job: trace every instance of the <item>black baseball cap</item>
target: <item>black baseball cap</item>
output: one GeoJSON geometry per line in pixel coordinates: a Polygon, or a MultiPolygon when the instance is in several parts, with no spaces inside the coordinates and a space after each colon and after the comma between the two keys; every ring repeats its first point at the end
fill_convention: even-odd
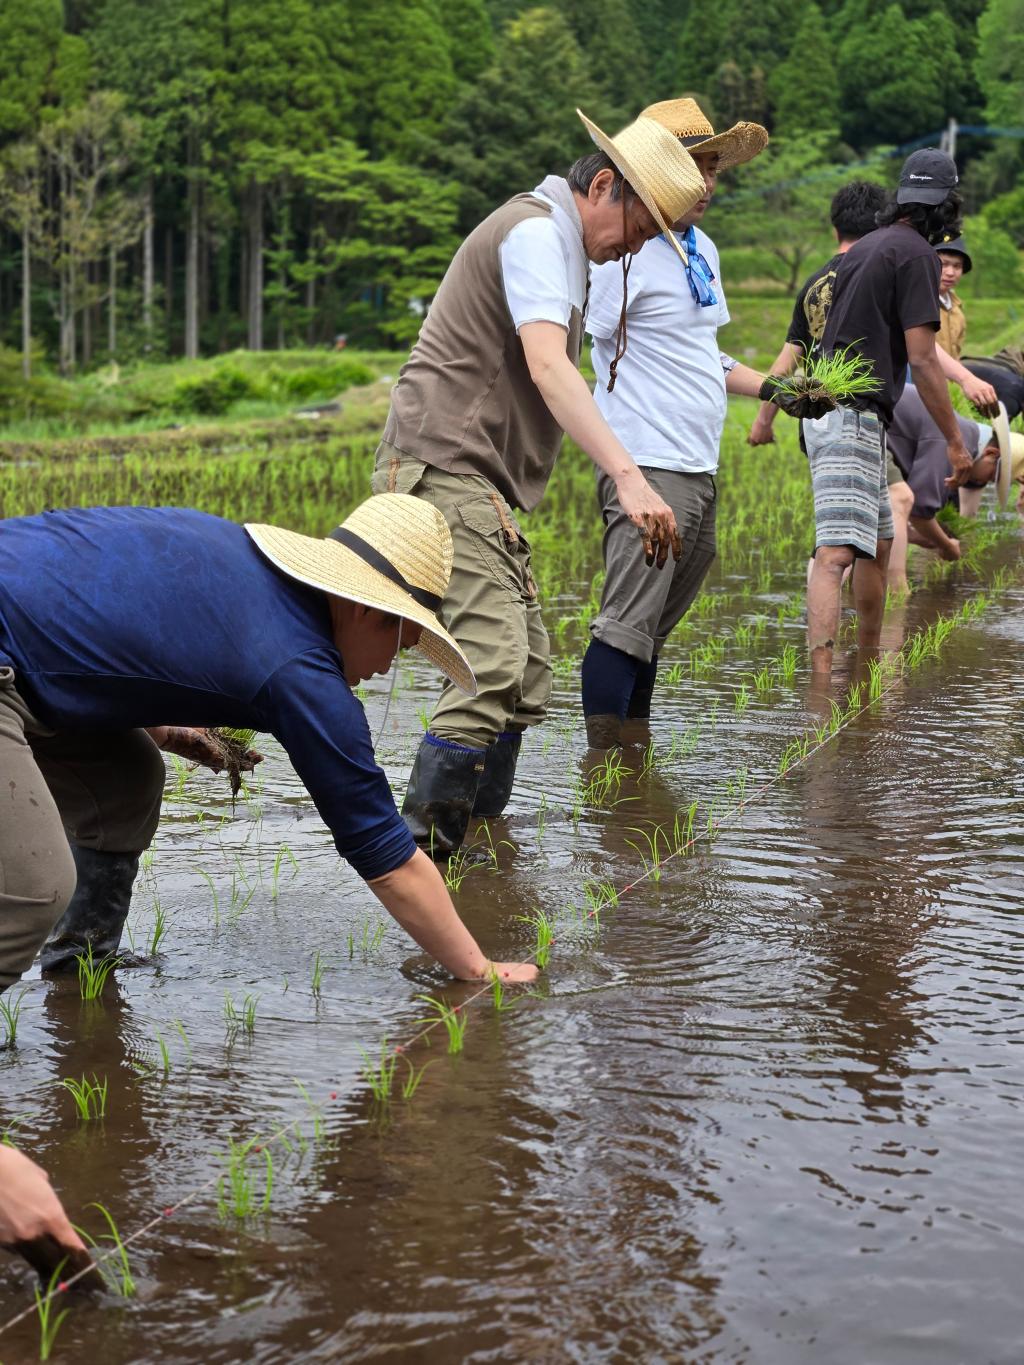
{"type": "Polygon", "coordinates": [[[907,159],[902,167],[896,199],[898,204],[913,203],[936,205],[943,202],[950,191],[956,187],[958,179],[955,163],[951,157],[936,148],[925,148],[913,152],[907,159]]]}

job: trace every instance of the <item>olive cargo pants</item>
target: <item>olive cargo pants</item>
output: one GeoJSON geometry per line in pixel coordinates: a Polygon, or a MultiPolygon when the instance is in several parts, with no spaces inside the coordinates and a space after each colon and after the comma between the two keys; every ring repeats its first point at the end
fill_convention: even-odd
{"type": "Polygon", "coordinates": [[[551,690],[550,648],[531,568],[530,549],[509,506],[489,481],[481,476],[448,473],[416,459],[383,442],[378,449],[372,492],[400,492],[424,498],[443,512],[453,538],[454,560],[450,582],[438,615],[465,652],[477,678],[478,694],[472,698],[446,683],[428,728],[435,737],[476,749],[489,747],[502,733],[535,725],[544,719],[551,690]]]}

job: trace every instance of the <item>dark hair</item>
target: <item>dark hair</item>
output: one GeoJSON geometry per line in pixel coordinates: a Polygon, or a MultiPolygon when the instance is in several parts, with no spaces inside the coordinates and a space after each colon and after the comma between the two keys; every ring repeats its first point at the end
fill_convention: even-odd
{"type": "Polygon", "coordinates": [[[947,237],[952,239],[961,235],[962,229],[961,209],[963,200],[958,191],[950,190],[942,202],[935,205],[916,203],[899,204],[894,200],[877,215],[876,223],[878,227],[885,227],[904,220],[930,243],[937,246],[947,237]]]}
{"type": "Polygon", "coordinates": [[[611,191],[611,198],[616,201],[625,190],[627,198],[633,198],[634,192],[609,155],[602,151],[596,151],[576,160],[567,172],[566,179],[571,190],[584,196],[588,195],[592,182],[601,171],[611,170],[614,175],[611,191]]]}
{"type": "Polygon", "coordinates": [[[861,179],[843,186],[833,196],[830,207],[830,220],[840,239],[844,241],[854,241],[864,236],[875,228],[877,214],[886,207],[890,194],[882,185],[861,179]]]}

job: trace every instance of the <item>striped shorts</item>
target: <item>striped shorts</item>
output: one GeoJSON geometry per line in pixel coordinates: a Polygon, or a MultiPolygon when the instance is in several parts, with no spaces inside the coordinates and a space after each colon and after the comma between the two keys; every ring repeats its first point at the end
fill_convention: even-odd
{"type": "Polygon", "coordinates": [[[884,428],[877,414],[839,407],[818,420],[803,420],[802,429],[811,471],[816,525],[816,546],[851,546],[858,557],[875,558],[878,540],[893,538],[894,526],[887,484],[884,428]]]}

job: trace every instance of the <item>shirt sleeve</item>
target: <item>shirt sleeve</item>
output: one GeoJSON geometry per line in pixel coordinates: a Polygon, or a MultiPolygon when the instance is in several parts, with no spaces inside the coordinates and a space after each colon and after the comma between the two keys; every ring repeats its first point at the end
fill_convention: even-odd
{"type": "Polygon", "coordinates": [[[525,324],[538,321],[552,322],[568,329],[572,309],[568,264],[558,229],[553,220],[546,216],[526,219],[513,227],[499,247],[499,258],[506,301],[517,332],[525,324]]]}
{"type": "Polygon", "coordinates": [[[379,877],[405,864],[417,850],[411,834],[397,810],[387,779],[375,759],[365,714],[345,680],[338,656],[327,647],[294,657],[265,681],[257,702],[269,719],[267,728],[279,740],[332,835],[338,851],[366,881],[379,877]]]}
{"type": "Polygon", "coordinates": [[[621,262],[609,262],[604,264],[592,267],[590,287],[585,325],[587,331],[593,338],[606,339],[616,335],[621,314],[623,274],[621,262]]]}
{"type": "Polygon", "coordinates": [[[810,280],[803,285],[796,298],[790,323],[785,340],[789,344],[799,346],[806,357],[809,353],[812,346],[812,340],[805,311],[805,302],[810,280]]]}
{"type": "Polygon", "coordinates": [[[932,258],[917,256],[902,262],[895,270],[895,291],[896,313],[901,328],[905,331],[912,327],[930,325],[938,331],[940,316],[940,307],[938,299],[938,287],[941,271],[937,254],[932,258]]]}

